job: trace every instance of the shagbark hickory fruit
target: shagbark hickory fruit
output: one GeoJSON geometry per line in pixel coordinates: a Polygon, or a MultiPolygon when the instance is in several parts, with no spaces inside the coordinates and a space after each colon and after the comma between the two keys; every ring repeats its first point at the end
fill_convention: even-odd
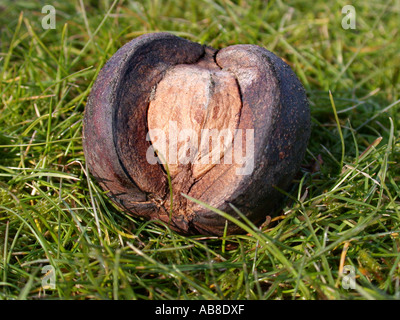
{"type": "Polygon", "coordinates": [[[83,147],[90,172],[115,203],[129,214],[163,222],[182,234],[201,234],[222,235],[227,224],[227,234],[241,232],[239,228],[208,208],[185,198],[182,193],[237,217],[232,205],[239,210],[251,221],[258,224],[281,207],[283,196],[279,189],[288,190],[304,156],[310,133],[310,112],[304,88],[290,67],[278,57],[264,48],[254,45],[234,45],[218,50],[166,33],[154,33],[138,37],[120,48],[101,70],[89,96],[84,118],[83,147]]]}

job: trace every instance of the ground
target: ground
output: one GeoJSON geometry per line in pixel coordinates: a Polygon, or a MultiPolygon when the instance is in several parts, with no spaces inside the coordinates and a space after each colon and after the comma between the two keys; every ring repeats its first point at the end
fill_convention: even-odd
{"type": "Polygon", "coordinates": [[[0,8],[0,299],[400,299],[400,179],[399,100],[400,84],[399,27],[400,1],[295,1],[188,0],[98,1],[15,1],[1,0],[0,8]],[[101,67],[126,42],[142,33],[167,31],[182,37],[218,48],[241,43],[257,44],[275,53],[290,65],[305,87],[311,108],[312,133],[304,163],[288,193],[283,210],[259,227],[243,222],[244,234],[224,237],[181,236],[162,226],[127,216],[112,204],[87,171],[82,146],[82,119],[89,92],[101,67]],[[351,25],[352,14],[341,9],[348,4],[353,5],[355,25],[351,25]],[[52,11],[41,11],[47,3],[54,7],[55,21],[51,20],[52,11]]]}

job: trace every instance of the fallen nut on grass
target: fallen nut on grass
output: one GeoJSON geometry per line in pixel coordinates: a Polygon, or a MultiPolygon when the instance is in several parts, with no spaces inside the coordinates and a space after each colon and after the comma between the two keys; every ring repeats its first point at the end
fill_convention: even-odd
{"type": "MultiPolygon", "coordinates": [[[[89,169],[100,185],[120,208],[133,215],[161,221],[182,234],[199,234],[222,235],[227,221],[208,207],[187,199],[187,195],[236,217],[235,207],[256,224],[263,222],[266,216],[274,214],[282,205],[283,196],[279,189],[288,190],[304,156],[310,133],[310,114],[304,88],[288,65],[268,50],[255,45],[234,45],[218,50],[165,33],[153,33],[136,38],[119,49],[100,72],[89,96],[84,119],[83,146],[89,169]]],[[[227,226],[227,234],[241,232],[239,227],[229,222],[227,226]]]]}

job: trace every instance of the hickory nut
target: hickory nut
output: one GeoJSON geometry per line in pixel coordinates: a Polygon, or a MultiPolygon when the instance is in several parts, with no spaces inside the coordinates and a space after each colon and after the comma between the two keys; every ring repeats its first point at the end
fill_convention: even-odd
{"type": "MultiPolygon", "coordinates": [[[[233,45],[219,51],[166,33],[153,33],[136,38],[119,49],[100,72],[89,97],[84,118],[83,146],[89,169],[100,185],[119,206],[131,214],[168,223],[172,229],[184,234],[203,234],[222,235],[226,222],[224,218],[211,210],[185,198],[185,194],[235,216],[231,203],[257,225],[282,206],[282,194],[278,190],[288,188],[303,159],[310,133],[310,113],[304,88],[288,65],[268,50],[255,45],[233,45]]],[[[228,223],[228,234],[241,231],[235,224],[228,223]]]]}

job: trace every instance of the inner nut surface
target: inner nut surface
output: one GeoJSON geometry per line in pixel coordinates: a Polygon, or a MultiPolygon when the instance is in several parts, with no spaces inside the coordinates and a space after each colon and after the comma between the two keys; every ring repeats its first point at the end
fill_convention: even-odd
{"type": "Polygon", "coordinates": [[[240,115],[241,103],[239,88],[235,77],[230,73],[221,69],[217,65],[199,63],[192,65],[178,65],[169,69],[163,78],[158,84],[149,105],[148,114],[148,122],[149,134],[152,145],[165,169],[168,169],[172,179],[184,181],[184,183],[173,184],[176,188],[175,192],[184,192],[196,181],[206,174],[212,167],[216,165],[231,147],[235,129],[237,128],[240,115]]]}

